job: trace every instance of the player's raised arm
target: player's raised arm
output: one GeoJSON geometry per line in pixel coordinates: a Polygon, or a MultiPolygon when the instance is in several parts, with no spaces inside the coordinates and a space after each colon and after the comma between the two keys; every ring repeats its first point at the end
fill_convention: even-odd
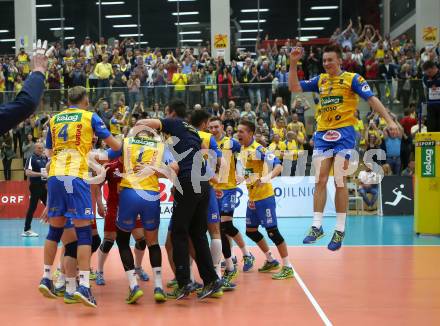
{"type": "Polygon", "coordinates": [[[301,58],[303,55],[303,48],[301,47],[294,47],[291,52],[290,55],[290,61],[289,76],[288,81],[289,91],[294,92],[301,92],[303,91],[298,78],[297,70],[297,66],[298,62],[301,58]]]}

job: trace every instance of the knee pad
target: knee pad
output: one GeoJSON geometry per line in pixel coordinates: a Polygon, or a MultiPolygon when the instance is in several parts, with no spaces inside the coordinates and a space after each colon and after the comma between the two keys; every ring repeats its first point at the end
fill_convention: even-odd
{"type": "Polygon", "coordinates": [[[91,247],[92,253],[96,252],[99,247],[101,243],[101,239],[99,235],[100,234],[97,234],[92,236],[92,249],[91,247]]]}
{"type": "Polygon", "coordinates": [[[63,227],[54,227],[50,225],[49,228],[48,234],[46,239],[58,243],[60,242],[64,229],[63,227]]]}
{"type": "Polygon", "coordinates": [[[111,249],[114,243],[114,240],[112,240],[104,238],[100,246],[100,249],[102,252],[108,254],[111,249]]]}
{"type": "Polygon", "coordinates": [[[77,227],[75,228],[78,241],[78,246],[83,245],[87,245],[91,246],[92,242],[92,230],[90,225],[82,227],[77,227]]]}
{"type": "Polygon", "coordinates": [[[150,265],[151,263],[152,268],[159,267],[161,267],[162,262],[162,258],[160,246],[158,244],[154,244],[154,245],[148,247],[150,260],[150,265]]]}
{"type": "Polygon", "coordinates": [[[129,232],[123,231],[119,229],[118,228],[117,233],[116,242],[119,248],[124,248],[128,247],[129,248],[130,239],[131,233],[129,232]]]}
{"type": "Polygon", "coordinates": [[[77,252],[78,242],[76,241],[69,243],[65,245],[65,251],[64,256],[66,257],[70,257],[76,259],[77,257],[77,252]]]}
{"type": "Polygon", "coordinates": [[[263,235],[257,230],[258,231],[246,231],[246,235],[252,240],[256,243],[260,242],[263,238],[263,235]]]}
{"type": "Polygon", "coordinates": [[[277,246],[283,243],[284,242],[284,238],[283,237],[280,233],[277,227],[273,227],[275,228],[266,229],[268,236],[276,246],[277,246]]]}
{"type": "Polygon", "coordinates": [[[146,249],[147,245],[145,238],[140,238],[142,239],[136,240],[135,247],[137,249],[142,251],[146,249]]]}
{"type": "Polygon", "coordinates": [[[232,221],[228,221],[224,222],[221,222],[221,231],[227,235],[231,237],[235,237],[239,232],[239,230],[234,226],[232,221]]]}

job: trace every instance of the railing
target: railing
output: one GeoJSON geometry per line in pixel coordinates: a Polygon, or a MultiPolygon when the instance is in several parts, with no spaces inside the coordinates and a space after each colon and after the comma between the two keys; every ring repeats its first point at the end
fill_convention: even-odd
{"type": "MultiPolygon", "coordinates": [[[[250,102],[253,110],[261,107],[261,102],[267,102],[272,105],[276,97],[280,96],[289,109],[292,109],[296,98],[302,98],[310,107],[314,109],[316,99],[310,95],[302,95],[289,92],[287,84],[273,83],[241,83],[217,85],[198,84],[188,85],[173,85],[169,84],[161,86],[142,86],[138,89],[130,89],[126,87],[90,87],[91,82],[87,81],[87,86],[90,102],[92,106],[100,103],[104,100],[108,102],[111,108],[117,107],[121,99],[131,108],[141,104],[146,111],[157,102],[162,109],[172,97],[182,98],[187,104],[189,108],[193,108],[195,104],[199,104],[203,107],[210,107],[215,101],[227,109],[229,100],[233,100],[238,108],[243,108],[245,102],[250,102]]],[[[412,79],[408,80],[395,80],[391,81],[377,80],[368,81],[372,90],[381,100],[385,105],[390,107],[393,112],[400,113],[413,102],[417,104],[424,101],[425,97],[421,80],[412,79]]],[[[39,111],[61,111],[67,102],[68,88],[50,89],[45,90],[39,111]]],[[[16,94],[12,91],[0,92],[0,102],[7,102],[13,100],[16,94]]]]}

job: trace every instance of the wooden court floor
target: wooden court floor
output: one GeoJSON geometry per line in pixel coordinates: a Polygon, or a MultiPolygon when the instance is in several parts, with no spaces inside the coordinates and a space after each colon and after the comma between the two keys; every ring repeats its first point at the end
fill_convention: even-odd
{"type": "MultiPolygon", "coordinates": [[[[340,251],[333,254],[324,247],[289,247],[291,260],[297,273],[293,280],[273,281],[268,274],[260,274],[255,270],[249,273],[241,273],[237,280],[238,287],[234,292],[226,293],[222,299],[210,299],[199,301],[193,296],[180,301],[169,301],[160,305],[155,303],[152,296],[152,282],[141,283],[145,295],[137,304],[131,306],[124,303],[128,286],[117,251],[113,248],[106,265],[105,273],[107,285],[100,287],[93,284],[93,291],[98,303],[97,310],[79,305],[65,305],[61,299],[53,300],[43,298],[37,289],[42,273],[42,248],[0,247],[0,260],[2,264],[0,271],[0,325],[159,325],[163,326],[224,325],[422,325],[440,325],[440,251],[438,246],[394,246],[354,247],[346,246],[340,251]]],[[[257,256],[257,268],[263,263],[264,256],[253,247],[252,252],[257,256]]],[[[164,282],[172,277],[164,256],[164,282]]],[[[144,261],[144,266],[148,266],[148,256],[144,261]]]]}

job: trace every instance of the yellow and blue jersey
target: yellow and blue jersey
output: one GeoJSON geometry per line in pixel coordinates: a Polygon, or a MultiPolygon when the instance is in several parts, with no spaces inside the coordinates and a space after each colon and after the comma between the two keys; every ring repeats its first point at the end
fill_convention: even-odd
{"type": "Polygon", "coordinates": [[[224,157],[225,166],[220,168],[220,174],[219,183],[213,185],[215,190],[228,190],[237,188],[236,177],[236,166],[235,153],[239,153],[241,149],[241,146],[238,141],[232,138],[225,136],[223,136],[220,140],[216,141],[217,146],[221,150],[223,159],[224,157]],[[228,173],[224,175],[223,171],[228,173]]]}
{"type": "Polygon", "coordinates": [[[174,160],[170,152],[166,149],[165,145],[151,138],[147,137],[135,136],[137,137],[129,137],[124,139],[123,145],[121,151],[106,150],[110,159],[114,159],[121,156],[123,160],[124,172],[120,185],[120,187],[143,190],[148,190],[158,192],[159,190],[159,177],[155,174],[147,177],[137,175],[134,171],[136,167],[143,166],[147,166],[160,167],[162,163],[168,164],[174,160]]]}
{"type": "Polygon", "coordinates": [[[87,179],[89,175],[89,169],[87,159],[87,154],[91,151],[94,133],[98,137],[104,139],[108,138],[111,134],[110,133],[101,119],[96,113],[87,111],[76,107],[71,107],[52,117],[49,123],[49,128],[46,140],[46,148],[53,150],[53,154],[51,159],[49,177],[54,176],[73,176],[83,179],[87,179]]]}
{"type": "Polygon", "coordinates": [[[113,118],[111,118],[109,123],[110,129],[111,134],[115,136],[115,135],[119,135],[121,132],[121,126],[117,119],[113,118]]]}
{"type": "Polygon", "coordinates": [[[308,80],[300,82],[301,87],[304,92],[318,92],[320,96],[320,100],[319,107],[315,115],[317,122],[317,131],[323,131],[342,128],[357,125],[357,119],[355,115],[358,103],[358,95],[365,100],[367,100],[374,95],[371,90],[368,84],[363,77],[357,74],[344,71],[341,75],[332,77],[325,73],[308,80]]]}
{"type": "Polygon", "coordinates": [[[255,185],[256,178],[262,177],[266,175],[270,172],[269,167],[273,167],[276,165],[281,164],[280,160],[272,153],[258,143],[253,139],[251,143],[247,146],[242,146],[239,156],[240,161],[244,170],[244,174],[249,194],[249,201],[257,201],[265,199],[274,195],[273,187],[271,183],[260,183],[259,185],[255,185]]]}
{"type": "Polygon", "coordinates": [[[222,153],[219,149],[215,138],[212,134],[209,133],[204,131],[198,130],[198,134],[202,141],[201,146],[202,151],[204,154],[203,156],[207,164],[207,171],[208,175],[213,175],[215,171],[212,171],[213,167],[212,165],[207,162],[213,163],[209,159],[207,151],[209,150],[213,150],[218,158],[222,157],[222,153]]]}

